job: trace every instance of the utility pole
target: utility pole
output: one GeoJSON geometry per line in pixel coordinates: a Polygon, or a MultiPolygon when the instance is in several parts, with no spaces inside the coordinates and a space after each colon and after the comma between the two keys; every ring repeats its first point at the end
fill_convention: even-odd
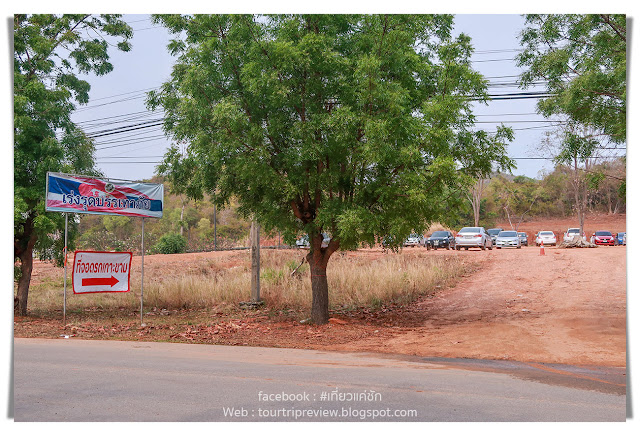
{"type": "Polygon", "coordinates": [[[260,247],[259,226],[255,219],[251,224],[250,236],[251,242],[251,301],[255,303],[260,302],[260,247]]]}

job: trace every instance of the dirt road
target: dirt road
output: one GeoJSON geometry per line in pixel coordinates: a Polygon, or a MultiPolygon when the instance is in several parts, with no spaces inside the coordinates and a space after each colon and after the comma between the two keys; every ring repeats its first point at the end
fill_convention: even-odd
{"type": "Polygon", "coordinates": [[[355,351],[379,351],[426,356],[461,357],[591,365],[625,366],[626,350],[626,247],[617,246],[588,249],[567,249],[545,248],[546,256],[540,256],[538,247],[484,251],[441,252],[441,255],[486,256],[486,267],[459,282],[456,287],[444,290],[433,297],[421,300],[411,313],[415,327],[407,328],[381,341],[374,337],[335,346],[331,349],[355,351]]]}

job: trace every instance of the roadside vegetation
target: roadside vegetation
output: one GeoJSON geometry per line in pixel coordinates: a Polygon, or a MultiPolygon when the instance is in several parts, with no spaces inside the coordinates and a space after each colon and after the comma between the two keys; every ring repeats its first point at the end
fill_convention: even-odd
{"type": "MultiPolygon", "coordinates": [[[[426,251],[408,251],[372,256],[360,256],[338,255],[327,271],[332,291],[331,310],[346,311],[362,308],[377,309],[383,305],[408,303],[421,296],[432,293],[453,283],[455,278],[472,268],[473,262],[450,256],[428,256],[426,251]]],[[[145,311],[163,311],[215,308],[215,310],[236,311],[240,302],[249,300],[250,278],[250,258],[240,251],[221,259],[198,258],[187,266],[184,262],[158,264],[151,262],[145,266],[145,280],[144,297],[145,311]]],[[[261,256],[261,296],[267,308],[273,310],[307,311],[310,306],[311,285],[308,279],[309,267],[306,263],[299,267],[303,252],[296,250],[264,250],[261,256]]],[[[87,311],[89,317],[92,312],[139,313],[140,266],[132,268],[131,280],[132,292],[121,294],[94,294],[73,296],[68,282],[67,312],[87,311]]],[[[32,286],[32,314],[45,317],[56,316],[63,303],[63,274],[55,278],[46,278],[32,286]]]]}

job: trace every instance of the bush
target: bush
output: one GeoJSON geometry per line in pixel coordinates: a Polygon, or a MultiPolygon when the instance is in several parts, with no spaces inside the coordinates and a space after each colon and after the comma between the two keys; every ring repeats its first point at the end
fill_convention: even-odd
{"type": "Polygon", "coordinates": [[[152,248],[153,253],[169,254],[182,253],[186,251],[187,241],[185,237],[175,233],[167,233],[161,237],[157,244],[156,243],[152,248]]]}

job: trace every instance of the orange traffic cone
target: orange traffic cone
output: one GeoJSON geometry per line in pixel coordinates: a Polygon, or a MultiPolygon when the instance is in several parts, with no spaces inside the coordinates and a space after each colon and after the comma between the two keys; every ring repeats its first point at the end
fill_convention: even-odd
{"type": "Polygon", "coordinates": [[[540,254],[540,256],[544,256],[545,254],[544,247],[544,243],[541,239],[540,250],[539,256],[540,254]]]}

